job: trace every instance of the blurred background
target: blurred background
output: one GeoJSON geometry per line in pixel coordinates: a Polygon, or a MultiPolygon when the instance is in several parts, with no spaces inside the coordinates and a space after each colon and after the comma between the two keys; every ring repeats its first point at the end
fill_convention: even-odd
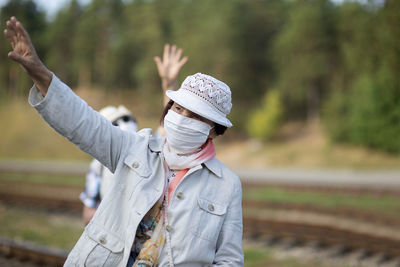
{"type": "MultiPolygon", "coordinates": [[[[240,175],[244,186],[245,246],[246,266],[395,266],[399,266],[400,246],[400,0],[338,1],[320,0],[87,0],[35,1],[31,0],[0,0],[1,29],[5,29],[5,22],[13,14],[25,25],[42,61],[78,94],[97,110],[107,105],[125,105],[133,112],[141,128],[157,128],[162,107],[161,83],[152,57],[162,55],[164,43],[177,44],[190,59],[181,70],[180,79],[197,72],[209,74],[227,83],[232,89],[233,107],[230,118],[234,125],[217,143],[217,156],[240,175]],[[382,244],[375,247],[361,247],[361,243],[382,244]]],[[[0,225],[0,236],[5,244],[22,241],[68,251],[76,241],[83,229],[79,214],[79,195],[85,184],[84,175],[91,158],[59,136],[43,122],[27,102],[27,95],[32,82],[18,65],[8,60],[9,45],[6,38],[0,38],[0,225]],[[50,206],[56,199],[63,201],[59,206],[50,206]]],[[[10,253],[3,253],[9,261],[14,259],[10,253]]]]}

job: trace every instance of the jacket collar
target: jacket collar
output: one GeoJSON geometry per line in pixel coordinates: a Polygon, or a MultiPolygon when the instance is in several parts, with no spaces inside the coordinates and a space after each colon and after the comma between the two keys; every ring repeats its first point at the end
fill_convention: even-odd
{"type": "Polygon", "coordinates": [[[213,172],[216,176],[221,177],[222,175],[221,163],[219,161],[216,157],[213,157],[213,158],[203,163],[211,172],[213,172]]]}
{"type": "Polygon", "coordinates": [[[149,142],[149,146],[150,150],[151,150],[158,153],[162,151],[162,147],[164,142],[165,142],[165,137],[161,137],[157,135],[155,136],[150,137],[149,142]]]}
{"type": "MultiPolygon", "coordinates": [[[[213,158],[205,162],[204,163],[205,166],[218,177],[221,177],[222,175],[221,163],[219,161],[216,157],[213,158]]],[[[162,151],[162,147],[165,141],[165,137],[162,138],[158,137],[151,137],[149,141],[149,148],[154,152],[160,152],[162,151]]]]}

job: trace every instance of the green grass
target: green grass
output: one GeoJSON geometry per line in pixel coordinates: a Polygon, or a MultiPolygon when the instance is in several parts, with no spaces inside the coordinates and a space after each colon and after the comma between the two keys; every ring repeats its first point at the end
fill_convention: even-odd
{"type": "MultiPolygon", "coordinates": [[[[331,144],[319,124],[308,126],[302,123],[289,123],[282,128],[280,138],[267,143],[254,142],[254,140],[246,139],[238,128],[233,127],[222,137],[216,139],[217,156],[228,166],[243,167],[259,167],[274,166],[307,167],[312,168],[316,167],[370,169],[398,169],[400,165],[400,159],[399,155],[388,154],[381,151],[360,147],[331,144]]],[[[91,157],[80,150],[66,139],[58,134],[45,123],[37,113],[27,102],[27,97],[0,102],[0,121],[4,126],[0,131],[0,159],[48,159],[57,160],[90,161],[91,157]]],[[[96,110],[111,104],[115,105],[124,104],[138,118],[139,128],[149,127],[154,129],[158,127],[161,110],[161,98],[157,99],[153,96],[150,102],[140,95],[121,91],[107,95],[102,90],[77,90],[76,92],[96,110]]]]}
{"type": "MultiPolygon", "coordinates": [[[[90,161],[91,157],[79,149],[65,138],[54,131],[37,113],[28,103],[27,97],[12,99],[9,103],[0,102],[0,121],[3,126],[0,131],[0,158],[7,159],[46,159],[59,160],[90,161]]],[[[161,112],[161,107],[153,109],[153,106],[148,105],[146,110],[142,107],[143,101],[137,100],[130,94],[121,95],[117,93],[110,95],[104,95],[100,92],[86,92],[80,91],[79,94],[83,94],[83,98],[93,107],[97,110],[109,104],[117,105],[124,104],[137,116],[141,128],[148,127],[156,128],[161,112]],[[137,104],[133,107],[134,102],[137,104]]]]}
{"type": "Polygon", "coordinates": [[[0,236],[17,240],[23,240],[46,246],[53,247],[66,250],[70,250],[74,245],[83,231],[83,224],[80,218],[63,215],[50,215],[43,212],[33,211],[16,208],[7,208],[0,205],[0,236]]]}
{"type": "Polygon", "coordinates": [[[251,267],[264,266],[263,264],[267,261],[271,259],[271,256],[270,251],[259,249],[249,248],[244,251],[245,262],[245,266],[247,267],[251,267]]]}
{"type": "Polygon", "coordinates": [[[249,188],[244,190],[243,195],[244,199],[255,200],[278,203],[292,203],[318,206],[328,208],[334,208],[343,207],[388,214],[392,215],[397,214],[400,216],[400,199],[393,196],[383,196],[369,195],[368,193],[355,195],[343,193],[329,192],[297,191],[271,187],[263,187],[259,188],[249,188]]]}
{"type": "Polygon", "coordinates": [[[319,260],[309,258],[309,259],[301,257],[297,258],[289,256],[282,257],[275,254],[275,249],[268,247],[260,248],[262,247],[246,246],[245,244],[244,249],[245,267],[307,267],[312,267],[316,266],[321,267],[334,267],[332,266],[341,267],[345,267],[342,265],[330,264],[324,263],[319,260]]]}
{"type": "MultiPolygon", "coordinates": [[[[370,195],[366,193],[357,195],[345,193],[333,192],[298,191],[274,187],[259,187],[257,188],[245,188],[243,192],[244,199],[263,201],[275,203],[292,203],[310,205],[325,208],[351,208],[391,215],[400,214],[400,199],[390,195],[387,196],[383,195],[382,196],[370,195]]],[[[52,185],[84,187],[85,180],[84,176],[74,175],[34,174],[4,173],[0,173],[0,182],[34,183],[52,185]]]]}
{"type": "Polygon", "coordinates": [[[11,182],[32,183],[36,183],[40,184],[41,183],[50,185],[73,186],[78,186],[83,188],[85,181],[85,177],[83,176],[72,175],[40,174],[32,174],[10,173],[6,173],[0,172],[0,182],[11,182]]]}

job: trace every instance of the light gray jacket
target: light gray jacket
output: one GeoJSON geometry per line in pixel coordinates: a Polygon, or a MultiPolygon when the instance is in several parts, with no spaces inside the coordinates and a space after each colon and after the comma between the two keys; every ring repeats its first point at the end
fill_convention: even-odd
{"type": "MultiPolygon", "coordinates": [[[[90,154],[113,172],[115,172],[115,178],[108,193],[101,203],[95,215],[68,256],[65,266],[126,266],[137,228],[143,217],[161,196],[163,192],[165,177],[161,149],[164,139],[152,137],[150,129],[145,129],[135,134],[120,130],[91,108],[54,75],[47,94],[44,99],[35,86],[30,91],[29,102],[49,125],[84,151],[90,154]]],[[[168,209],[173,259],[175,266],[243,266],[241,187],[239,178],[215,158],[190,169],[176,189],[168,209]]],[[[160,255],[159,266],[168,266],[168,257],[165,248],[160,255]]]]}

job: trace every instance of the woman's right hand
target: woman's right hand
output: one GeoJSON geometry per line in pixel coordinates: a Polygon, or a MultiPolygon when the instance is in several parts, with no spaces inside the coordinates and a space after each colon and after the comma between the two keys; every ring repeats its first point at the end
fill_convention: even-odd
{"type": "Polygon", "coordinates": [[[182,49],[175,46],[177,45],[172,45],[166,44],[164,47],[163,59],[161,62],[161,58],[157,56],[154,59],[156,63],[159,74],[161,78],[170,81],[176,80],[180,70],[182,66],[186,63],[188,59],[186,56],[181,59],[180,58],[182,54],[182,49]]]}
{"type": "Polygon", "coordinates": [[[41,61],[38,56],[28,34],[20,22],[13,16],[6,22],[7,28],[4,33],[10,44],[12,48],[12,51],[8,53],[8,57],[13,60],[19,63],[32,79],[38,88],[41,92],[44,97],[52,79],[52,74],[45,66],[41,61]]]}
{"type": "Polygon", "coordinates": [[[163,104],[164,106],[168,103],[169,99],[165,93],[168,90],[178,90],[178,85],[177,78],[180,70],[183,65],[187,62],[188,58],[186,56],[181,59],[182,49],[180,48],[177,49],[176,44],[171,47],[168,43],[164,47],[163,60],[157,56],[153,58],[157,66],[158,72],[162,82],[163,98],[163,104]]]}

